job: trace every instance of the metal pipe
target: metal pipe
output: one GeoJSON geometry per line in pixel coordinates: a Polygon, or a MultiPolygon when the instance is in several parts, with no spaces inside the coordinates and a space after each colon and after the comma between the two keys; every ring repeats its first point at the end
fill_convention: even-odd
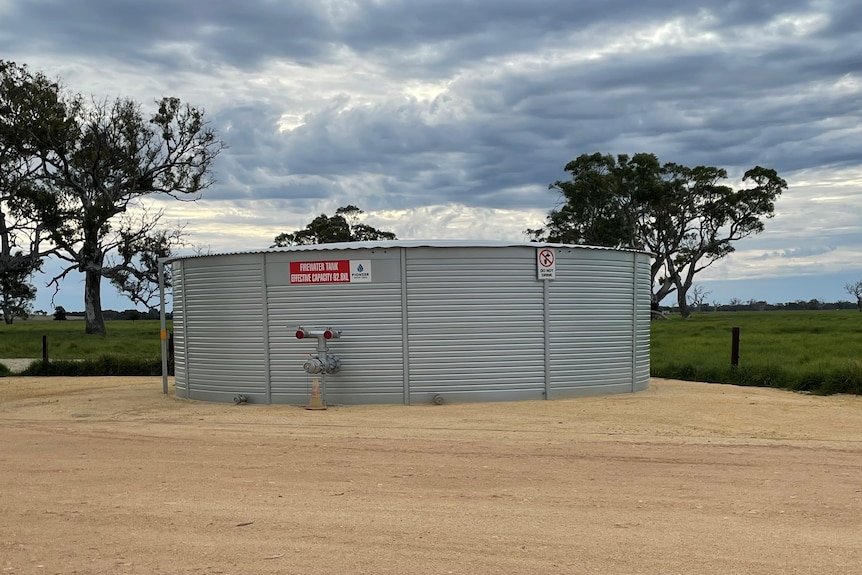
{"type": "Polygon", "coordinates": [[[163,394],[168,395],[168,374],[167,339],[166,321],[165,300],[165,281],[164,274],[165,258],[158,259],[158,277],[160,300],[160,328],[161,354],[163,394]]]}

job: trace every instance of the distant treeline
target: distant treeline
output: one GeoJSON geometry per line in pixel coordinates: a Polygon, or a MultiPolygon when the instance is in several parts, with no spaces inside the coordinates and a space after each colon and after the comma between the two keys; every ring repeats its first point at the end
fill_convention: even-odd
{"type": "MultiPolygon", "coordinates": [[[[698,306],[692,306],[692,311],[705,312],[783,311],[798,310],[814,311],[819,310],[845,310],[858,309],[857,304],[849,301],[825,302],[814,299],[806,301],[801,300],[783,303],[769,303],[765,301],[750,300],[745,302],[738,300],[733,299],[728,303],[724,304],[714,303],[704,303],[698,306]]],[[[104,320],[160,320],[159,310],[151,310],[144,312],[137,310],[132,309],[123,311],[109,310],[103,310],[104,320]]],[[[678,306],[659,306],[659,310],[675,313],[679,312],[678,306]]],[[[68,317],[84,317],[85,313],[81,311],[68,312],[64,313],[68,317]]],[[[166,319],[172,320],[172,312],[166,312],[166,319]]],[[[48,315],[43,311],[37,311],[32,315],[48,315]]]]}
{"type": "MultiPolygon", "coordinates": [[[[103,310],[102,314],[105,320],[113,321],[116,320],[160,320],[160,315],[158,310],[141,311],[133,309],[123,311],[109,310],[103,310]]],[[[54,312],[54,319],[85,318],[85,312],[81,311],[66,311],[64,309],[62,313],[54,312]]],[[[50,315],[45,312],[40,310],[33,313],[32,316],[45,316],[50,315]]],[[[166,319],[172,320],[172,312],[166,312],[166,319]]]]}
{"type": "MultiPolygon", "coordinates": [[[[823,310],[846,310],[857,309],[857,304],[849,301],[829,302],[823,302],[816,299],[812,299],[807,301],[799,300],[793,302],[779,303],[769,303],[765,301],[750,300],[745,302],[733,299],[729,303],[725,304],[711,303],[713,304],[704,303],[698,306],[692,306],[692,310],[701,312],[756,311],[823,310]]],[[[679,308],[675,306],[660,306],[662,311],[678,312],[679,308]]]]}

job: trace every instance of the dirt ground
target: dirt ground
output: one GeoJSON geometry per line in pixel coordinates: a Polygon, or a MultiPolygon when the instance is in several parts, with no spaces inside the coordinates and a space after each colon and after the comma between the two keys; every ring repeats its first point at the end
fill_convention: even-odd
{"type": "Polygon", "coordinates": [[[430,406],[367,406],[308,411],[297,407],[198,403],[161,395],[161,378],[0,378],[0,574],[503,574],[862,574],[862,397],[816,397],[775,390],[658,380],[642,393],[558,401],[430,406]]]}

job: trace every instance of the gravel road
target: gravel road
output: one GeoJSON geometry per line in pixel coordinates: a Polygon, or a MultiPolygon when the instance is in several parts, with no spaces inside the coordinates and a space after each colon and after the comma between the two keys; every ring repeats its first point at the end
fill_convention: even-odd
{"type": "Polygon", "coordinates": [[[817,397],[774,390],[653,379],[649,390],[636,394],[553,401],[431,406],[361,406],[312,411],[286,406],[206,404],[161,395],[161,378],[0,378],[0,573],[155,574],[642,574],[849,575],[862,570],[862,397],[817,397]]]}

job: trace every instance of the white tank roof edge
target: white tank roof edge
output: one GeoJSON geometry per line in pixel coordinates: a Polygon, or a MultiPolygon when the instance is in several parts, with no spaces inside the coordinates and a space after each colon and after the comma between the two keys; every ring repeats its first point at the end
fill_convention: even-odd
{"type": "Polygon", "coordinates": [[[411,248],[429,247],[434,248],[471,248],[542,247],[593,250],[639,253],[649,254],[649,252],[630,248],[595,246],[586,245],[538,242],[479,240],[388,240],[380,241],[343,242],[283,247],[275,247],[263,249],[222,252],[196,255],[196,254],[172,256],[161,261],[167,262],[185,259],[191,259],[232,255],[289,252],[324,251],[411,248]]]}

